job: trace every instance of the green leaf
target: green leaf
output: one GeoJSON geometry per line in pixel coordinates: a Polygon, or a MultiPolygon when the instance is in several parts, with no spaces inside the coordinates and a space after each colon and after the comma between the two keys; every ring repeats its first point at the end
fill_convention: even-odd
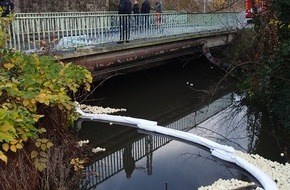
{"type": "Polygon", "coordinates": [[[7,111],[3,109],[0,109],[0,120],[4,120],[4,119],[6,115],[6,113],[7,111]]]}
{"type": "Polygon", "coordinates": [[[7,165],[8,160],[7,156],[3,154],[1,156],[0,154],[0,159],[6,163],[7,165]]]}
{"type": "Polygon", "coordinates": [[[15,139],[14,139],[8,143],[12,144],[10,145],[14,145],[18,143],[19,141],[15,139]]]}
{"type": "Polygon", "coordinates": [[[31,159],[33,159],[37,157],[38,156],[38,152],[33,150],[31,153],[31,159]]]}
{"type": "Polygon", "coordinates": [[[37,164],[35,165],[37,169],[41,172],[45,169],[45,164],[40,162],[37,162],[39,163],[35,163],[37,164]]]}
{"type": "Polygon", "coordinates": [[[0,128],[1,131],[5,132],[13,128],[13,127],[10,123],[6,122],[0,127],[0,128]]]}
{"type": "Polygon", "coordinates": [[[10,148],[11,151],[16,152],[17,150],[16,146],[15,145],[11,145],[10,148]]]}
{"type": "Polygon", "coordinates": [[[45,151],[47,147],[46,144],[41,144],[40,148],[41,148],[42,151],[45,151]]]}
{"type": "Polygon", "coordinates": [[[9,149],[9,144],[8,143],[4,143],[3,145],[2,143],[2,149],[7,152],[9,149]]]}
{"type": "MultiPolygon", "coordinates": [[[[25,92],[23,96],[23,99],[31,99],[37,95],[39,93],[37,92],[25,92]]],[[[34,90],[35,90],[35,89],[34,88],[34,90]]]]}
{"type": "Polygon", "coordinates": [[[42,143],[47,143],[49,140],[45,138],[44,138],[42,139],[41,140],[42,143]]]}
{"type": "Polygon", "coordinates": [[[53,145],[53,143],[51,142],[47,142],[47,148],[51,148],[53,145]]]}
{"type": "Polygon", "coordinates": [[[40,147],[41,146],[41,142],[37,141],[36,140],[35,145],[36,147],[40,147]]]}
{"type": "Polygon", "coordinates": [[[28,99],[24,99],[23,101],[23,105],[26,106],[27,106],[31,103],[30,102],[28,99]]]}
{"type": "Polygon", "coordinates": [[[0,142],[4,142],[2,141],[8,142],[12,141],[14,138],[10,133],[6,132],[4,132],[6,133],[0,132],[0,142]]]}
{"type": "Polygon", "coordinates": [[[46,158],[47,156],[46,152],[42,151],[39,152],[41,153],[39,153],[41,157],[42,157],[46,158]]]}
{"type": "Polygon", "coordinates": [[[16,146],[17,149],[22,149],[23,147],[21,143],[17,143],[16,146]]]}
{"type": "Polygon", "coordinates": [[[42,127],[42,128],[39,129],[38,132],[41,133],[47,132],[46,129],[42,127]]]}

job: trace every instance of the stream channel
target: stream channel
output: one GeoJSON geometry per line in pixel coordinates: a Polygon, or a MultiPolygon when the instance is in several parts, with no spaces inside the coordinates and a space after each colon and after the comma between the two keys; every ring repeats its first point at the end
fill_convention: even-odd
{"type": "MultiPolygon", "coordinates": [[[[168,61],[166,65],[126,75],[119,75],[111,78],[99,84],[95,84],[96,90],[82,104],[114,108],[122,108],[127,110],[115,114],[157,121],[158,125],[185,131],[199,135],[224,145],[232,146],[237,150],[261,155],[268,159],[285,162],[280,155],[281,151],[277,142],[267,130],[261,130],[261,126],[266,129],[269,124],[267,118],[260,112],[256,112],[248,106],[241,104],[242,96],[235,93],[232,87],[232,82],[229,78],[219,82],[225,74],[201,56],[186,63],[180,58],[168,61]]],[[[106,190],[194,190],[201,186],[206,186],[221,178],[226,179],[236,178],[245,181],[253,181],[259,186],[259,182],[247,172],[233,164],[228,163],[213,157],[208,149],[195,144],[180,141],[168,136],[164,136],[126,126],[109,123],[103,123],[86,120],[80,120],[78,125],[80,129],[78,133],[81,138],[90,141],[89,146],[106,148],[106,151],[94,154],[90,157],[92,161],[86,166],[86,177],[81,189],[106,190]]]]}

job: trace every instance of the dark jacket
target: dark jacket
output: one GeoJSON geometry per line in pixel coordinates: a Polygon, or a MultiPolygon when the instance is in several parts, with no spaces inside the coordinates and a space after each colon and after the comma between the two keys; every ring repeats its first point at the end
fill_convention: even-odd
{"type": "Polygon", "coordinates": [[[159,0],[156,4],[156,12],[158,13],[162,13],[162,5],[160,1],[159,0]]]}
{"type": "Polygon", "coordinates": [[[133,7],[133,13],[135,14],[139,14],[140,12],[139,4],[134,4],[133,7]]]}
{"type": "Polygon", "coordinates": [[[150,1],[149,0],[145,0],[142,5],[141,8],[141,13],[150,13],[151,5],[150,6],[150,1]]]}
{"type": "Polygon", "coordinates": [[[132,4],[131,0],[120,0],[118,12],[120,14],[131,14],[132,10],[132,4]]]}
{"type": "Polygon", "coordinates": [[[14,4],[9,0],[0,0],[0,6],[4,11],[2,13],[1,17],[5,17],[10,14],[11,13],[9,12],[14,10],[14,4]]]}

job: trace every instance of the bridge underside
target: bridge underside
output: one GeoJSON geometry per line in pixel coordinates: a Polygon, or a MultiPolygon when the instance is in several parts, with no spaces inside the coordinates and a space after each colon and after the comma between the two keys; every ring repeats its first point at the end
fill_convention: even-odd
{"type": "Polygon", "coordinates": [[[225,45],[233,39],[233,33],[228,31],[226,32],[217,32],[213,35],[206,36],[201,34],[193,36],[187,35],[162,38],[151,40],[135,40],[125,44],[107,44],[101,47],[89,47],[85,49],[74,50],[73,52],[59,53],[58,56],[65,62],[71,62],[82,65],[89,69],[92,73],[94,80],[101,80],[114,75],[121,74],[125,74],[152,67],[158,66],[164,64],[164,60],[166,60],[177,57],[202,52],[201,46],[206,43],[209,48],[225,45]]]}

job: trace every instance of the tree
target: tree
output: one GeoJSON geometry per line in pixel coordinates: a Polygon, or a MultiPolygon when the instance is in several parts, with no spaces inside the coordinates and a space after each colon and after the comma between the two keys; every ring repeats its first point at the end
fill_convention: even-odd
{"type": "MultiPolygon", "coordinates": [[[[243,32],[248,34],[247,37],[243,34],[243,41],[247,38],[249,39],[242,49],[237,50],[240,52],[233,61],[233,68],[239,68],[236,74],[242,82],[240,86],[244,92],[248,93],[248,98],[257,102],[269,111],[272,117],[275,116],[285,128],[290,129],[290,89],[289,85],[290,77],[289,73],[290,73],[289,67],[290,43],[289,16],[288,12],[290,9],[290,2],[286,0],[266,0],[266,10],[262,12],[257,12],[254,16],[254,30],[248,29],[243,32]]],[[[241,46],[242,43],[238,44],[241,46]]]]}

